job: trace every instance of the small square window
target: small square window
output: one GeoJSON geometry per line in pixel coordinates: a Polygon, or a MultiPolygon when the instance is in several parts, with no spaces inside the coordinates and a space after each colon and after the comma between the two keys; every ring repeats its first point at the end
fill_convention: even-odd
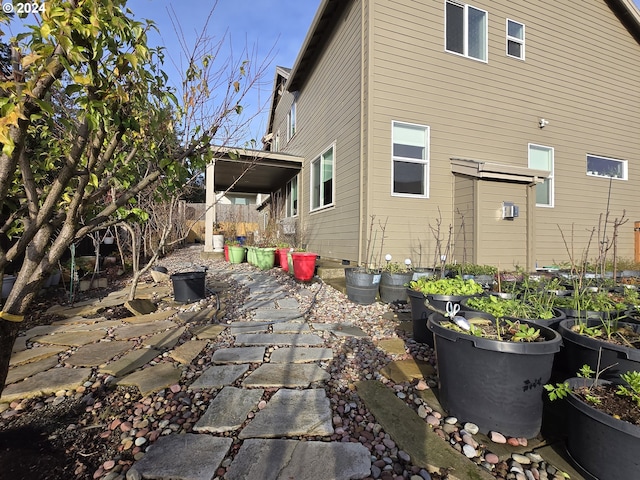
{"type": "Polygon", "coordinates": [[[587,175],[590,176],[610,178],[621,180],[628,180],[627,161],[587,154],[587,175]]]}
{"type": "Polygon", "coordinates": [[[506,52],[508,56],[524,60],[525,56],[525,27],[523,24],[507,19],[507,23],[506,48],[506,52]]]}

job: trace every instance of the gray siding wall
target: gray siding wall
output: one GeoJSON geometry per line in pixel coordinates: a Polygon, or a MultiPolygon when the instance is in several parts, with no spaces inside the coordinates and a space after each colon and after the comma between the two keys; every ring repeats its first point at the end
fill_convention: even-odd
{"type": "Polygon", "coordinates": [[[474,247],[476,235],[476,194],[475,189],[476,181],[468,177],[457,175],[454,180],[455,189],[454,192],[454,206],[455,210],[454,227],[454,257],[461,262],[470,263],[477,263],[476,254],[476,250],[474,247]]]}
{"type": "MultiPolygon", "coordinates": [[[[456,157],[527,166],[529,142],[555,148],[555,208],[535,207],[534,258],[541,264],[568,260],[558,226],[569,232],[574,223],[576,252],[585,247],[590,229],[597,227],[599,215],[605,212],[610,181],[586,176],[586,153],[628,160],[629,181],[612,181],[610,212],[612,218],[625,214],[630,220],[620,232],[619,247],[620,257],[633,257],[633,221],[640,219],[640,204],[633,199],[640,187],[640,47],[604,1],[562,2],[555,0],[479,0],[468,3],[489,12],[489,51],[487,64],[444,51],[444,0],[427,2],[374,0],[370,3],[372,36],[370,55],[371,62],[369,128],[371,128],[370,174],[366,178],[372,212],[383,220],[388,218],[385,245],[395,259],[414,255],[418,244],[432,252],[436,245],[431,231],[442,214],[443,228],[455,223],[453,184],[449,158],[456,157]],[[391,195],[391,122],[395,120],[430,126],[430,199],[399,198],[391,195]],[[523,23],[526,29],[526,61],[505,56],[505,31],[507,18],[523,23]],[[538,119],[543,117],[550,122],[543,130],[538,127],[538,119]]],[[[504,259],[500,251],[488,250],[475,252],[477,259],[491,264],[521,262],[515,253],[504,259]]]]}

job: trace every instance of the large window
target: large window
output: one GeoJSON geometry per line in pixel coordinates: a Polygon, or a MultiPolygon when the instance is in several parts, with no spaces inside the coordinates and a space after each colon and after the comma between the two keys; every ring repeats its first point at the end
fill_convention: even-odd
{"type": "Polygon", "coordinates": [[[297,216],[298,212],[298,177],[296,176],[286,184],[286,217],[293,217],[297,216]]]}
{"type": "Polygon", "coordinates": [[[611,178],[623,180],[628,180],[627,165],[627,161],[598,156],[587,154],[587,175],[591,176],[611,178]]]}
{"type": "Polygon", "coordinates": [[[297,115],[296,110],[296,106],[297,102],[294,100],[289,113],[287,117],[287,141],[291,140],[291,138],[295,135],[297,126],[296,123],[297,122],[296,115],[297,115]]]}
{"type": "Polygon", "coordinates": [[[429,194],[428,182],[429,174],[429,127],[425,126],[398,122],[393,121],[392,126],[392,194],[400,196],[415,196],[427,198],[429,194]]]}
{"type": "Polygon", "coordinates": [[[507,19],[507,23],[506,27],[507,31],[506,40],[506,52],[508,56],[524,60],[525,58],[525,27],[523,24],[507,19]]]}
{"type": "Polygon", "coordinates": [[[335,146],[333,145],[311,162],[311,210],[315,210],[329,206],[333,204],[334,174],[335,146]]]}
{"type": "Polygon", "coordinates": [[[529,158],[528,162],[529,168],[548,171],[550,172],[549,176],[543,183],[536,185],[536,206],[554,207],[554,182],[553,178],[554,164],[554,149],[551,147],[529,144],[529,158]]]}
{"type": "Polygon", "coordinates": [[[487,16],[487,12],[462,3],[446,0],[446,50],[452,52],[475,59],[483,61],[487,61],[487,31],[488,27],[487,16]]]}

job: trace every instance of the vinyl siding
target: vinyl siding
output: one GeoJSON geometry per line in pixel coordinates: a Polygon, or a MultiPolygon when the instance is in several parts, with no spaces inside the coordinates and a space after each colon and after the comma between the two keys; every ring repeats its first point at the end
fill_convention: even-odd
{"type": "Polygon", "coordinates": [[[473,263],[477,263],[476,254],[476,249],[474,247],[477,231],[475,226],[476,220],[476,194],[475,189],[476,181],[468,177],[457,175],[454,181],[455,188],[454,193],[455,211],[454,230],[455,234],[454,241],[454,255],[460,262],[473,263]]]}

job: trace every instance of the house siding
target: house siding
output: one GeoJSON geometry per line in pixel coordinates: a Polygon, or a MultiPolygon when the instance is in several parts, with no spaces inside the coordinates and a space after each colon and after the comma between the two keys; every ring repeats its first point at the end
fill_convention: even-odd
{"type": "MultiPolygon", "coordinates": [[[[558,227],[569,230],[574,224],[576,251],[586,247],[590,230],[597,227],[599,215],[605,213],[609,191],[608,179],[586,177],[586,153],[628,160],[629,181],[612,181],[610,217],[620,217],[624,209],[630,221],[621,229],[618,248],[621,257],[633,257],[633,221],[640,218],[640,206],[630,199],[640,186],[640,74],[640,47],[604,1],[574,2],[508,0],[468,2],[488,12],[488,63],[483,63],[444,51],[444,1],[424,2],[378,0],[370,2],[373,35],[369,52],[372,72],[370,112],[368,118],[372,141],[370,155],[371,175],[367,177],[371,209],[381,221],[387,220],[385,250],[396,258],[413,255],[418,245],[426,246],[432,256],[437,243],[432,232],[442,216],[441,230],[455,223],[453,176],[449,161],[452,156],[527,167],[529,142],[555,148],[555,208],[534,208],[535,249],[531,255],[541,264],[568,260],[558,227]],[[394,120],[430,126],[430,198],[400,198],[391,196],[391,125],[394,120]],[[505,29],[506,17],[526,25],[526,62],[505,56],[505,29]],[[538,127],[539,118],[550,120],[544,129],[538,127]]],[[[483,237],[475,258],[484,263],[526,263],[518,253],[489,248],[495,238],[485,236],[505,233],[483,229],[483,237]]]]}
{"type": "Polygon", "coordinates": [[[477,203],[476,198],[476,181],[472,178],[460,175],[456,175],[454,179],[454,205],[455,209],[454,232],[454,255],[460,262],[473,263],[477,263],[476,255],[477,251],[474,247],[476,243],[476,207],[477,203]]]}

